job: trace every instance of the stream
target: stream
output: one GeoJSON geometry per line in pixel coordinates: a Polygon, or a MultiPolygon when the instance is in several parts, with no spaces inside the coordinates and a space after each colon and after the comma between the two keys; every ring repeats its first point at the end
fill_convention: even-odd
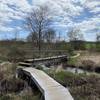
{"type": "Polygon", "coordinates": [[[91,72],[87,71],[86,71],[82,69],[78,68],[67,67],[65,70],[73,73],[84,73],[89,74],[91,72]]]}
{"type": "MultiPolygon", "coordinates": [[[[79,68],[67,67],[63,70],[65,70],[69,72],[81,74],[84,73],[88,75],[92,73],[99,74],[99,73],[91,71],[89,71],[79,68]]],[[[41,67],[45,70],[51,69],[57,67],[59,66],[52,66],[48,67],[43,64],[41,64],[41,67]]],[[[61,65],[60,64],[60,66],[61,66],[61,65]]]]}

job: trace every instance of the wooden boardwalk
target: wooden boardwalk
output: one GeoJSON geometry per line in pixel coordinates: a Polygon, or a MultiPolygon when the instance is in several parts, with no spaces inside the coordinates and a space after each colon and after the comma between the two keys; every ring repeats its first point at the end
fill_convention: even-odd
{"type": "Polygon", "coordinates": [[[58,55],[60,56],[55,56],[43,58],[32,59],[28,59],[27,61],[31,62],[35,61],[34,62],[38,61],[42,61],[51,60],[64,58],[67,58],[67,55],[58,55]]]}
{"type": "Polygon", "coordinates": [[[19,62],[19,66],[25,66],[23,67],[27,66],[25,67],[31,67],[34,63],[35,65],[41,63],[48,64],[48,63],[52,64],[56,62],[61,62],[62,58],[63,59],[67,60],[68,56],[66,55],[58,55],[60,56],[56,56],[43,58],[30,59],[26,59],[24,62],[19,62]]]}
{"type": "Polygon", "coordinates": [[[24,73],[30,77],[31,77],[32,81],[34,81],[34,82],[40,90],[41,92],[44,96],[45,100],[74,100],[70,93],[69,93],[68,89],[64,87],[60,84],[54,80],[54,79],[49,76],[44,72],[40,70],[30,67],[28,68],[24,68],[22,69],[24,73]]]}

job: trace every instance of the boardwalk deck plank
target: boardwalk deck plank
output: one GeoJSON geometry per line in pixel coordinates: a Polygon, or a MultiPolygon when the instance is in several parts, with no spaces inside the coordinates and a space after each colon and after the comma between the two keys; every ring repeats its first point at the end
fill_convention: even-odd
{"type": "Polygon", "coordinates": [[[31,68],[24,68],[23,70],[29,73],[30,73],[30,75],[33,79],[33,81],[35,81],[40,89],[41,90],[43,91],[40,91],[44,94],[45,100],[74,100],[70,93],[69,93],[68,89],[64,87],[60,84],[54,80],[54,79],[49,76],[44,72],[34,68],[30,67],[31,68]]]}

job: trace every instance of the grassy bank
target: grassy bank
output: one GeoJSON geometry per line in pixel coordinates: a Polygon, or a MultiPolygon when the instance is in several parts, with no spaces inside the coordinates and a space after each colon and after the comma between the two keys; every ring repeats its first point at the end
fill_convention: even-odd
{"type": "Polygon", "coordinates": [[[40,100],[40,97],[41,95],[38,89],[37,88],[31,89],[31,88],[28,84],[28,83],[23,80],[19,79],[15,77],[16,67],[18,65],[14,64],[13,64],[9,62],[4,62],[0,64],[0,100],[40,100]]]}
{"type": "Polygon", "coordinates": [[[72,58],[68,59],[66,67],[68,66],[71,67],[75,68],[76,67],[84,70],[89,71],[100,73],[100,52],[96,52],[82,51],[78,51],[79,54],[80,52],[80,56],[76,58],[72,58]]]}
{"type": "Polygon", "coordinates": [[[70,72],[65,71],[57,72],[57,73],[54,71],[48,71],[48,74],[61,84],[69,89],[70,93],[71,93],[75,100],[100,100],[100,76],[92,75],[78,74],[74,74],[70,72]]]}

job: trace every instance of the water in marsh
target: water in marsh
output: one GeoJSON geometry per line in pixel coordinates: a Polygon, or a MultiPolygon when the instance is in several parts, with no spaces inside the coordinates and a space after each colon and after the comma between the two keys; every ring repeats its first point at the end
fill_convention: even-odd
{"type": "Polygon", "coordinates": [[[73,73],[90,73],[82,69],[77,68],[67,67],[66,70],[73,73]]]}

